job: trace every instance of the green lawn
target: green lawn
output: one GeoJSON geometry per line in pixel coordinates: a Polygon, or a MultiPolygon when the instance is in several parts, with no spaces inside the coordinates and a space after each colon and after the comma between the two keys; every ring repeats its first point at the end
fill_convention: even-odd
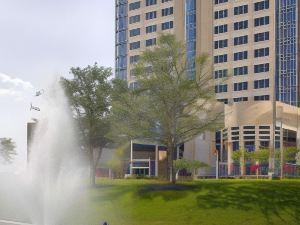
{"type": "Polygon", "coordinates": [[[110,225],[212,225],[220,225],[224,224],[235,225],[277,225],[282,224],[287,225],[300,224],[300,181],[295,180],[279,181],[273,181],[222,180],[218,181],[212,180],[207,180],[190,183],[184,183],[173,186],[156,181],[144,180],[98,180],[98,187],[94,189],[90,189],[87,194],[79,197],[77,204],[73,205],[72,209],[73,213],[69,216],[68,223],[75,225],[99,225],[101,221],[107,220],[110,225]]]}

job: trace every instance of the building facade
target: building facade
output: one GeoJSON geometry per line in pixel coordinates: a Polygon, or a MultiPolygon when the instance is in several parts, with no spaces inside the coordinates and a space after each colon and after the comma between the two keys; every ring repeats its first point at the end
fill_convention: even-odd
{"type": "Polygon", "coordinates": [[[214,29],[213,48],[214,75],[216,82],[215,90],[218,100],[225,103],[225,129],[219,132],[218,147],[221,151],[221,160],[228,162],[228,172],[230,173],[231,158],[232,152],[241,149],[253,151],[263,148],[280,148],[299,145],[299,114],[298,110],[299,102],[298,53],[299,44],[298,13],[299,3],[295,0],[278,0],[274,1],[266,0],[243,0],[239,1],[225,0],[215,0],[213,10],[214,29]]]}
{"type": "Polygon", "coordinates": [[[295,0],[214,0],[201,1],[197,0],[130,0],[126,1],[116,0],[116,77],[127,80],[133,88],[135,84],[132,69],[139,56],[144,49],[155,46],[157,37],[160,32],[167,32],[174,33],[178,40],[184,41],[186,45],[188,68],[188,75],[192,79],[195,72],[195,56],[204,53],[209,54],[213,70],[212,75],[215,79],[215,88],[216,98],[225,105],[225,128],[215,134],[208,132],[185,144],[185,157],[205,161],[212,165],[216,159],[212,152],[217,148],[221,161],[228,163],[228,173],[230,173],[231,156],[232,152],[242,148],[253,151],[263,148],[275,148],[300,144],[298,108],[299,104],[299,77],[298,72],[299,56],[299,2],[295,0]]]}

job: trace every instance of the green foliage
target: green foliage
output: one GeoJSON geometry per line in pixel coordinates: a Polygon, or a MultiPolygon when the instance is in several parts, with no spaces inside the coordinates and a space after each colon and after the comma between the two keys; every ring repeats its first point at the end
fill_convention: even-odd
{"type": "Polygon", "coordinates": [[[112,97],[112,111],[115,130],[126,135],[132,139],[148,139],[166,145],[168,150],[168,159],[169,167],[172,171],[173,152],[180,144],[190,140],[203,131],[217,129],[223,125],[223,115],[222,110],[215,99],[214,86],[214,82],[210,67],[206,56],[198,56],[195,61],[196,70],[194,79],[190,79],[187,69],[186,54],[184,45],[176,40],[175,36],[170,34],[166,34],[159,37],[158,45],[154,48],[148,49],[143,52],[138,63],[133,71],[137,84],[134,90],[130,89],[123,81],[114,81],[114,89],[112,97]]]}
{"type": "Polygon", "coordinates": [[[124,144],[122,144],[115,149],[114,150],[113,157],[112,159],[108,161],[106,166],[111,169],[114,175],[114,177],[121,178],[125,177],[124,176],[124,169],[128,161],[127,162],[127,158],[126,154],[128,149],[129,149],[129,146],[128,142],[124,144]]]}
{"type": "MultiPolygon", "coordinates": [[[[288,147],[283,149],[284,154],[283,158],[284,156],[284,161],[294,161],[296,160],[296,156],[300,149],[299,149],[296,147],[288,147]]],[[[279,159],[280,157],[280,151],[276,152],[276,153],[275,157],[279,159]]]]}
{"type": "Polygon", "coordinates": [[[246,161],[251,159],[251,152],[248,152],[248,151],[244,149],[239,149],[241,150],[234,151],[232,154],[232,159],[235,161],[240,161],[242,159],[246,161]]]}
{"type": "Polygon", "coordinates": [[[200,161],[196,160],[179,159],[178,160],[174,160],[174,166],[176,170],[180,170],[185,169],[189,171],[191,171],[199,169],[205,167],[209,166],[208,165],[200,161]]]}
{"type": "Polygon", "coordinates": [[[71,68],[72,79],[61,78],[61,82],[69,99],[75,118],[78,123],[81,132],[79,136],[82,142],[82,145],[87,152],[89,157],[90,167],[91,175],[90,173],[91,184],[95,185],[95,170],[102,153],[102,149],[110,143],[110,139],[106,136],[110,129],[110,122],[109,118],[110,108],[110,99],[111,85],[108,79],[112,74],[111,68],[99,67],[96,63],[92,66],[88,66],[84,68],[71,68]],[[95,152],[98,155],[95,157],[95,152]]]}
{"type": "Polygon", "coordinates": [[[108,141],[106,134],[109,130],[109,116],[110,98],[109,98],[111,87],[108,78],[112,75],[111,68],[99,67],[96,63],[92,66],[88,66],[84,68],[71,68],[72,79],[61,78],[61,80],[67,95],[69,97],[70,103],[81,130],[82,137],[84,137],[83,142],[86,146],[90,145],[94,147],[105,147],[108,141]]]}
{"type": "MultiPolygon", "coordinates": [[[[246,152],[248,151],[244,150],[244,160],[247,161],[251,161],[268,162],[270,154],[270,149],[258,149],[258,150],[251,152],[246,152]]],[[[296,160],[296,156],[299,151],[299,149],[295,147],[288,147],[283,149],[284,155],[283,157],[285,162],[290,161],[294,161],[296,160]]],[[[232,155],[232,159],[235,161],[239,161],[241,159],[243,152],[243,150],[237,150],[239,151],[234,151],[232,155]]],[[[280,159],[281,155],[280,149],[275,152],[275,157],[278,161],[280,159]]]]}
{"type": "Polygon", "coordinates": [[[263,162],[268,162],[270,154],[270,150],[268,149],[259,149],[255,151],[250,154],[250,159],[252,159],[254,161],[259,161],[260,163],[263,162]]]}
{"type": "Polygon", "coordinates": [[[15,155],[17,155],[16,150],[16,145],[11,138],[0,138],[0,158],[1,158],[7,163],[12,163],[13,160],[15,155]]]}

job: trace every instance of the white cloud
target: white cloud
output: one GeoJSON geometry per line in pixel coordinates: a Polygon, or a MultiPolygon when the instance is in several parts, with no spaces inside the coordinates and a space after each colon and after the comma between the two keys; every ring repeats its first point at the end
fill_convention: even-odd
{"type": "Polygon", "coordinates": [[[8,75],[1,73],[0,72],[0,93],[0,97],[12,97],[16,100],[18,101],[22,100],[27,93],[33,89],[33,85],[30,82],[26,81],[25,81],[19,78],[14,78],[8,75]],[[3,87],[1,87],[1,86],[5,86],[3,87]]]}
{"type": "Polygon", "coordinates": [[[22,80],[23,79],[18,78],[14,78],[8,75],[1,73],[0,74],[0,83],[2,83],[14,86],[14,87],[21,88],[25,90],[28,90],[33,88],[33,86],[30,82],[22,80]]]}

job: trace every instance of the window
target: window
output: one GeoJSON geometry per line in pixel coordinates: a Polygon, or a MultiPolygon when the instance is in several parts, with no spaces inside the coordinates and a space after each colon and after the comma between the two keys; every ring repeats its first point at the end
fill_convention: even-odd
{"type": "Polygon", "coordinates": [[[226,9],[224,10],[216,11],[215,14],[214,18],[217,19],[226,18],[228,15],[228,10],[226,9]]]}
{"type": "Polygon", "coordinates": [[[241,82],[237,83],[234,83],[234,91],[239,91],[248,90],[248,82],[241,82]]]}
{"type": "Polygon", "coordinates": [[[217,99],[218,102],[221,102],[225,104],[228,104],[228,99],[217,99]]]}
{"type": "Polygon", "coordinates": [[[246,51],[242,51],[244,52],[240,52],[234,53],[234,61],[243,60],[248,58],[248,52],[246,51]]]}
{"type": "Polygon", "coordinates": [[[134,2],[129,4],[129,10],[132,11],[130,10],[135,10],[140,8],[140,1],[136,2],[134,2]]]}
{"type": "Polygon", "coordinates": [[[255,58],[260,57],[269,56],[269,47],[265,48],[255,49],[254,52],[254,56],[255,58]]]}
{"type": "Polygon", "coordinates": [[[214,63],[220,63],[227,62],[227,54],[222,55],[214,56],[214,63]]]}
{"type": "Polygon", "coordinates": [[[227,92],[227,86],[228,88],[227,84],[223,84],[221,85],[216,85],[215,88],[215,93],[218,93],[227,92]]]}
{"type": "Polygon", "coordinates": [[[240,6],[234,7],[234,15],[237,15],[244,14],[248,13],[248,5],[244,5],[240,6]]]}
{"type": "Polygon", "coordinates": [[[156,32],[157,28],[157,25],[150,25],[152,26],[147,26],[146,29],[146,33],[149,33],[156,32]]]}
{"type": "Polygon", "coordinates": [[[253,131],[244,131],[243,134],[255,134],[255,130],[251,130],[253,131]]]}
{"type": "Polygon", "coordinates": [[[240,149],[239,142],[240,141],[236,141],[232,142],[232,150],[234,151],[238,151],[240,149]]]}
{"type": "Polygon", "coordinates": [[[130,43],[130,50],[132,50],[140,48],[140,41],[136,41],[138,42],[134,42],[130,43]]]}
{"type": "Polygon", "coordinates": [[[129,88],[132,90],[136,89],[137,87],[138,89],[138,83],[136,82],[132,82],[129,84],[129,88]]]}
{"type": "Polygon", "coordinates": [[[259,129],[270,129],[270,126],[259,126],[259,129]]]}
{"type": "Polygon", "coordinates": [[[156,38],[154,38],[146,40],[145,44],[146,46],[147,47],[151,46],[156,45],[156,38]]]}
{"type": "Polygon", "coordinates": [[[169,21],[169,22],[162,23],[162,30],[172,29],[173,27],[173,21],[169,21]]]}
{"type": "Polygon", "coordinates": [[[269,134],[270,134],[270,131],[259,131],[259,134],[264,134],[262,135],[269,134]]]}
{"type": "Polygon", "coordinates": [[[254,101],[266,101],[270,100],[270,96],[268,95],[262,95],[260,96],[254,96],[254,101]]]}
{"type": "Polygon", "coordinates": [[[140,28],[137,28],[135,29],[130,30],[129,34],[130,32],[130,37],[136,36],[140,35],[140,28]]]}
{"type": "Polygon", "coordinates": [[[140,15],[134,15],[136,16],[131,16],[129,19],[129,23],[131,24],[135,23],[140,22],[140,15]]]}
{"type": "Polygon", "coordinates": [[[269,40],[269,32],[264,32],[260,33],[254,34],[254,41],[257,42],[268,40],[269,40]]]}
{"type": "Polygon", "coordinates": [[[130,56],[130,64],[132,64],[136,63],[139,59],[139,55],[133,55],[135,56],[130,56]]]}
{"type": "Polygon", "coordinates": [[[256,11],[265,10],[263,9],[268,9],[269,7],[269,0],[265,0],[263,1],[254,3],[254,10],[256,11]]]}
{"type": "Polygon", "coordinates": [[[174,14],[173,13],[173,7],[168,8],[162,9],[162,16],[166,16],[174,14]]]}
{"type": "Polygon", "coordinates": [[[234,45],[238,45],[247,44],[248,42],[248,35],[244,35],[246,36],[235,37],[234,40],[234,45]]]}
{"type": "Polygon", "coordinates": [[[226,69],[222,69],[224,70],[218,70],[214,71],[214,75],[215,79],[226,77],[227,77],[228,73],[228,70],[226,69]]]}
{"type": "MultiPolygon", "coordinates": [[[[248,97],[240,97],[236,98],[233,98],[234,102],[241,102],[248,101],[248,97]]],[[[238,131],[238,133],[239,133],[239,132],[238,131]]]]}
{"type": "Polygon", "coordinates": [[[262,64],[254,65],[254,73],[258,73],[267,72],[269,71],[269,63],[264,63],[266,64],[262,64]]]}
{"type": "Polygon", "coordinates": [[[146,6],[154,5],[157,4],[157,0],[146,0],[146,6]]]}
{"type": "Polygon", "coordinates": [[[243,129],[255,129],[255,126],[244,126],[243,129]]]}
{"type": "Polygon", "coordinates": [[[146,20],[148,20],[153,19],[157,17],[157,12],[155,11],[150,12],[146,13],[146,20]]]}
{"type": "Polygon", "coordinates": [[[214,48],[216,49],[228,47],[228,39],[223,39],[225,40],[219,40],[214,42],[214,48]]]}
{"type": "Polygon", "coordinates": [[[244,20],[246,21],[235,22],[234,25],[234,30],[236,30],[247,29],[248,27],[248,20],[244,20]]]}
{"type": "Polygon", "coordinates": [[[233,135],[239,135],[239,131],[234,131],[230,133],[233,135]]]}
{"type": "Polygon", "coordinates": [[[217,34],[222,33],[226,33],[228,30],[228,25],[226,24],[222,25],[216,26],[214,28],[214,33],[217,34]]]}
{"type": "Polygon", "coordinates": [[[269,24],[269,16],[265,16],[263,17],[256,18],[255,17],[254,22],[255,27],[269,24]]]}
{"type": "Polygon", "coordinates": [[[215,4],[219,4],[228,2],[228,0],[215,0],[215,4]]]}
{"type": "Polygon", "coordinates": [[[254,89],[267,88],[269,87],[269,79],[263,79],[261,80],[255,80],[254,83],[254,89]]]}
{"type": "Polygon", "coordinates": [[[170,1],[174,1],[172,0],[163,0],[160,2],[165,3],[170,1]]]}
{"type": "Polygon", "coordinates": [[[234,76],[245,75],[249,74],[248,73],[248,66],[241,66],[243,67],[238,67],[234,68],[234,76]]]}

